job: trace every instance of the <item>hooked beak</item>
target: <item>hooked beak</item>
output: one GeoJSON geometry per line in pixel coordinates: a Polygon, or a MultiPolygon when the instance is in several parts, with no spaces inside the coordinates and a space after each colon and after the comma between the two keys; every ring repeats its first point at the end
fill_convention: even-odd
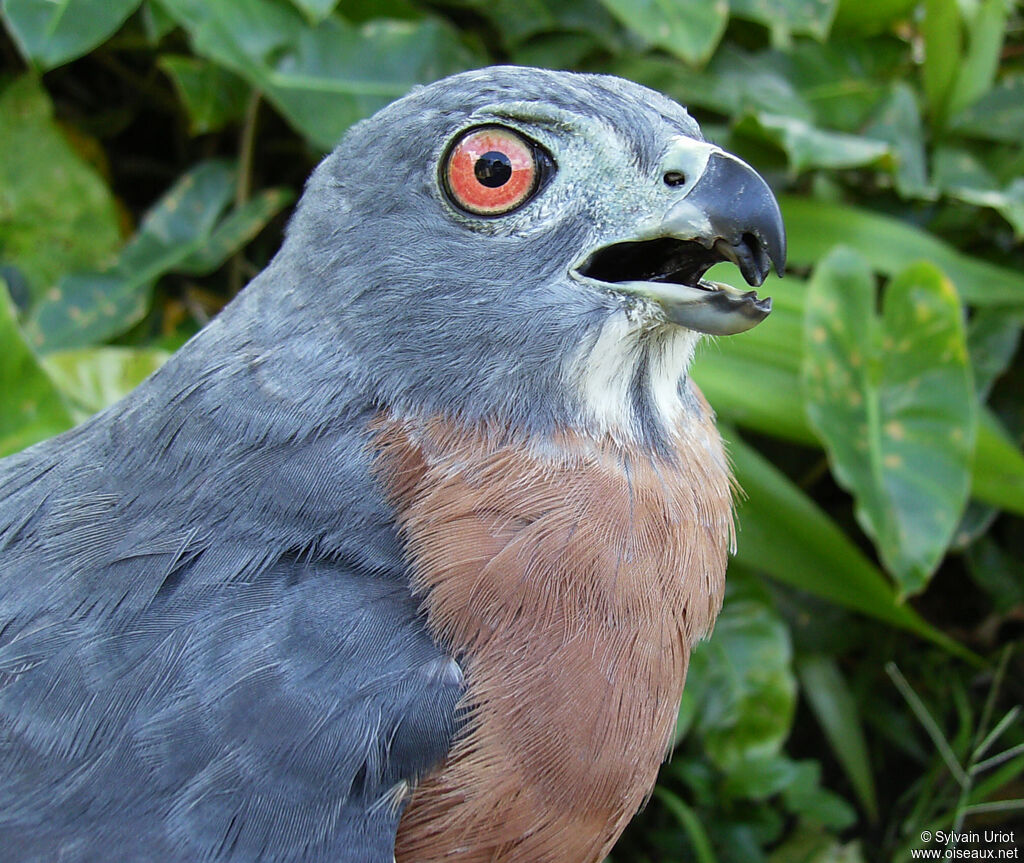
{"type": "Polygon", "coordinates": [[[699,178],[683,191],[683,197],[671,206],[663,219],[638,231],[638,235],[592,251],[570,274],[613,292],[646,297],[658,303],[669,322],[705,333],[725,336],[751,329],[771,312],[771,298],[759,299],[755,290],[742,291],[726,284],[703,279],[706,270],[725,259],[734,263],[751,286],[761,286],[773,265],[781,277],[786,257],[785,231],[778,204],[766,182],[748,164],[716,148],[707,158],[699,178]]]}

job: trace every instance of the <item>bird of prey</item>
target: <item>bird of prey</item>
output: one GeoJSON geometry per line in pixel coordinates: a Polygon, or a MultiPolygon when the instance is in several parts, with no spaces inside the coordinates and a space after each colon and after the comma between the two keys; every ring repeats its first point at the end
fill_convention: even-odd
{"type": "Polygon", "coordinates": [[[340,863],[519,861],[538,863],[600,861],[649,793],[672,736],[690,650],[718,612],[732,527],[729,471],[712,413],[686,372],[701,333],[732,334],[752,327],[769,313],[769,300],[703,278],[712,263],[731,259],[753,286],[784,265],[785,239],[778,207],[766,183],[745,163],[706,141],[684,108],[655,92],[618,78],[500,66],[461,74],[418,89],[353,127],[311,176],[278,255],[221,314],[128,397],[80,426],[0,462],[0,846],[7,861],[330,861],[340,863]]]}

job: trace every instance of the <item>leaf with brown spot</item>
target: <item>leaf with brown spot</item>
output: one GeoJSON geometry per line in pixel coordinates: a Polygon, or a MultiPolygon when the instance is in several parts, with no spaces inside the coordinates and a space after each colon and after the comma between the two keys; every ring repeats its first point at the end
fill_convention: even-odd
{"type": "Polygon", "coordinates": [[[805,322],[803,382],[809,420],[824,442],[837,481],[854,495],[858,522],[874,541],[882,560],[905,596],[923,588],[949,545],[967,499],[977,419],[961,304],[949,279],[930,263],[913,264],[895,277],[884,291],[881,315],[877,315],[875,279],[868,262],[854,251],[839,247],[819,265],[808,288],[805,322]]]}

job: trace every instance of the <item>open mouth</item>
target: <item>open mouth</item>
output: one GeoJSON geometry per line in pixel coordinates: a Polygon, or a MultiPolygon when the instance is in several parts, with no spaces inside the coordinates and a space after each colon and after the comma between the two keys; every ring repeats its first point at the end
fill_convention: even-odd
{"type": "Polygon", "coordinates": [[[707,245],[700,241],[665,237],[616,243],[596,250],[572,271],[574,276],[596,283],[615,293],[644,296],[657,302],[663,309],[669,322],[712,334],[730,334],[749,329],[765,318],[771,310],[771,298],[759,299],[755,290],[741,291],[730,285],[703,279],[707,269],[720,262],[729,260],[738,267],[744,279],[752,286],[761,286],[770,271],[771,261],[765,245],[752,234],[746,233],[734,244],[718,237],[707,245]]]}
{"type": "Polygon", "coordinates": [[[591,254],[577,270],[578,274],[600,281],[610,283],[635,282],[663,282],[715,290],[717,283],[702,283],[702,279],[707,270],[715,264],[727,260],[735,263],[746,281],[753,286],[760,286],[767,276],[771,265],[767,252],[759,241],[751,234],[745,234],[739,244],[732,244],[718,238],[709,248],[697,241],[664,237],[648,240],[620,242],[603,248],[591,254]]]}

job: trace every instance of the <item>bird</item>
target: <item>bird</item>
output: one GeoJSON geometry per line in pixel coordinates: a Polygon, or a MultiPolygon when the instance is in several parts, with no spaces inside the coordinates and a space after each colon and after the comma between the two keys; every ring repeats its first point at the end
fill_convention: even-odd
{"type": "Polygon", "coordinates": [[[577,863],[601,860],[648,797],[671,744],[690,651],[714,624],[734,533],[730,466],[711,409],[688,373],[699,340],[749,331],[770,313],[771,301],[756,294],[772,268],[784,272],[785,230],[773,191],[751,166],[705,139],[686,109],[660,93],[613,76],[500,66],[460,73],[414,90],[353,127],[311,174],[275,257],[220,313],[131,394],[81,425],[0,461],[0,845],[9,861],[328,861],[348,863],[515,861],[577,863]],[[704,278],[720,260],[736,264],[751,291],[704,278]]]}

